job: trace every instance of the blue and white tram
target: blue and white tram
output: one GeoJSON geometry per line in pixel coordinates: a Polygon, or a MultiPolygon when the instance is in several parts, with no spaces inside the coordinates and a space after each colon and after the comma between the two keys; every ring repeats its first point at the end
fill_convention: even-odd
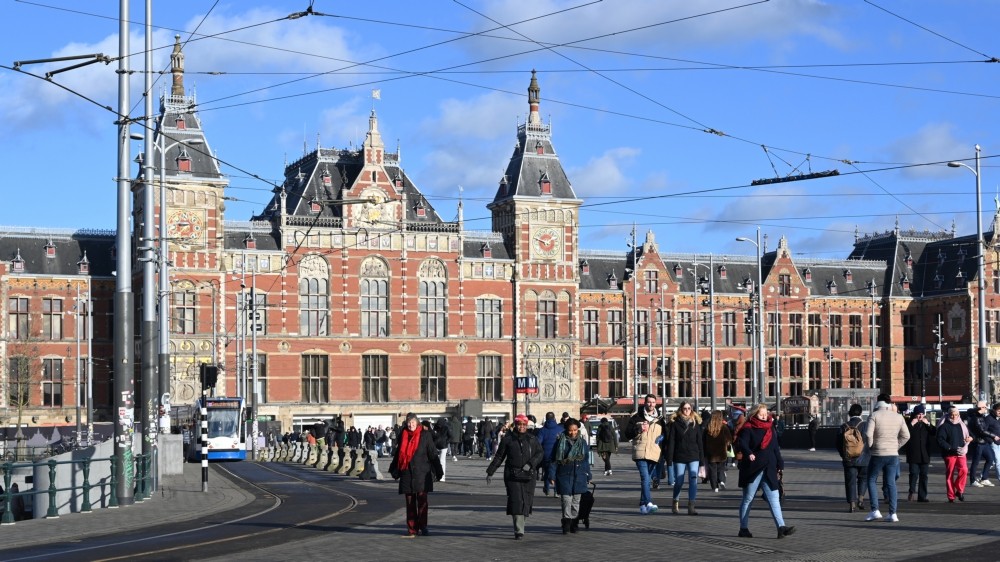
{"type": "MultiPolygon", "coordinates": [[[[208,441],[208,460],[246,460],[245,400],[240,397],[210,397],[199,399],[196,406],[199,413],[203,400],[207,411],[208,441]]],[[[195,440],[200,440],[200,426],[196,426],[195,440]]],[[[196,448],[197,454],[200,458],[200,441],[196,448]]]]}

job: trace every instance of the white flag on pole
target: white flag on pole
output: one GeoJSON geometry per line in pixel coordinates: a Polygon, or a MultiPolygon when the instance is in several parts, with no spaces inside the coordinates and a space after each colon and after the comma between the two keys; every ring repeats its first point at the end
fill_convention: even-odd
{"type": "Polygon", "coordinates": [[[381,93],[380,89],[372,89],[371,93],[372,99],[379,100],[381,99],[381,93]]]}

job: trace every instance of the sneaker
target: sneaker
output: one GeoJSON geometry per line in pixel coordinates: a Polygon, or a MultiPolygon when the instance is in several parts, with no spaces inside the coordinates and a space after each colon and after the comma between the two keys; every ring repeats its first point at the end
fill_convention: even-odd
{"type": "Polygon", "coordinates": [[[873,521],[878,519],[882,519],[883,517],[879,510],[873,510],[866,516],[865,521],[873,521]]]}
{"type": "Polygon", "coordinates": [[[810,452],[814,452],[817,450],[814,448],[810,448],[809,450],[810,452]]]}
{"type": "Polygon", "coordinates": [[[980,481],[982,485],[988,487],[993,487],[995,486],[991,481],[987,479],[984,479],[980,481]]]}
{"type": "Polygon", "coordinates": [[[720,488],[724,490],[726,489],[726,483],[724,482],[720,482],[719,485],[720,488]]]}
{"type": "Polygon", "coordinates": [[[885,523],[886,522],[897,522],[899,521],[898,517],[896,513],[892,513],[884,518],[885,523]]]}
{"type": "Polygon", "coordinates": [[[658,511],[658,506],[651,502],[646,504],[647,512],[651,514],[652,513],[654,513],[658,511]]]}
{"type": "Polygon", "coordinates": [[[455,456],[453,456],[453,462],[457,462],[457,457],[455,456]]]}
{"type": "Polygon", "coordinates": [[[613,470],[609,470],[608,473],[609,477],[611,475],[613,475],[613,470]]]}
{"type": "Polygon", "coordinates": [[[440,482],[444,482],[446,481],[446,477],[444,476],[442,476],[440,480],[440,482]]]}
{"type": "Polygon", "coordinates": [[[984,486],[982,482],[977,480],[972,483],[972,486],[975,487],[980,488],[984,486]]]}
{"type": "Polygon", "coordinates": [[[647,505],[644,505],[640,506],[640,514],[641,514],[645,515],[650,513],[648,508],[647,505]]]}
{"type": "Polygon", "coordinates": [[[717,487],[712,490],[716,493],[720,492],[719,491],[719,488],[717,487]]]}

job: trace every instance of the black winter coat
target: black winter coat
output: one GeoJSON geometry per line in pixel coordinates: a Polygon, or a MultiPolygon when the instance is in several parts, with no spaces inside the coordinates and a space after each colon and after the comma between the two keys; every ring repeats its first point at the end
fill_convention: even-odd
{"type": "Polygon", "coordinates": [[[543,450],[536,437],[529,432],[521,433],[516,430],[506,432],[487,470],[487,475],[492,476],[502,463],[506,462],[504,472],[504,481],[507,492],[507,515],[530,515],[532,511],[535,482],[533,477],[528,481],[517,481],[512,478],[515,468],[523,468],[527,465],[533,475],[543,460],[543,450]]]}
{"type": "Polygon", "coordinates": [[[753,481],[760,472],[764,470],[764,477],[771,488],[776,491],[779,487],[778,470],[783,470],[784,465],[780,450],[776,428],[772,430],[772,437],[767,449],[760,449],[766,429],[756,429],[745,425],[738,434],[735,449],[738,453],[742,453],[742,458],[739,462],[739,486],[743,488],[753,481]],[[751,453],[755,455],[754,461],[750,461],[749,457],[751,453]]]}
{"type": "Polygon", "coordinates": [[[433,482],[441,476],[442,470],[438,449],[434,446],[432,432],[422,428],[417,448],[407,468],[402,471],[398,470],[398,459],[401,448],[402,438],[401,434],[398,443],[394,443],[394,450],[393,459],[389,468],[390,475],[399,480],[399,494],[412,494],[428,492],[433,492],[433,482]]]}
{"type": "Polygon", "coordinates": [[[693,417],[689,420],[677,416],[667,427],[666,442],[666,459],[668,463],[682,463],[701,462],[704,456],[703,431],[693,417]]]}
{"type": "Polygon", "coordinates": [[[929,423],[910,423],[909,426],[910,438],[904,446],[907,464],[926,464],[930,463],[930,453],[929,448],[931,441],[936,435],[936,428],[929,423]]]}
{"type": "Polygon", "coordinates": [[[447,449],[451,440],[451,429],[449,421],[444,418],[439,418],[433,427],[433,435],[435,447],[440,450],[447,449]]]}

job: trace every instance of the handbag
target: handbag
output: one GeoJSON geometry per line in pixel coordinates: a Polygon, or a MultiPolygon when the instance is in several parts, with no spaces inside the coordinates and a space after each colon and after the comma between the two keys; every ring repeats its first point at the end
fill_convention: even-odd
{"type": "Polygon", "coordinates": [[[730,459],[735,458],[735,452],[733,447],[731,444],[727,446],[726,453],[727,458],[731,458],[730,459]]]}
{"type": "Polygon", "coordinates": [[[522,468],[513,468],[511,475],[511,480],[519,482],[529,482],[534,480],[534,476],[533,471],[525,470],[522,468]]]}
{"type": "Polygon", "coordinates": [[[698,471],[698,478],[702,479],[706,479],[707,477],[707,473],[706,468],[704,465],[700,465],[698,471]]]}

